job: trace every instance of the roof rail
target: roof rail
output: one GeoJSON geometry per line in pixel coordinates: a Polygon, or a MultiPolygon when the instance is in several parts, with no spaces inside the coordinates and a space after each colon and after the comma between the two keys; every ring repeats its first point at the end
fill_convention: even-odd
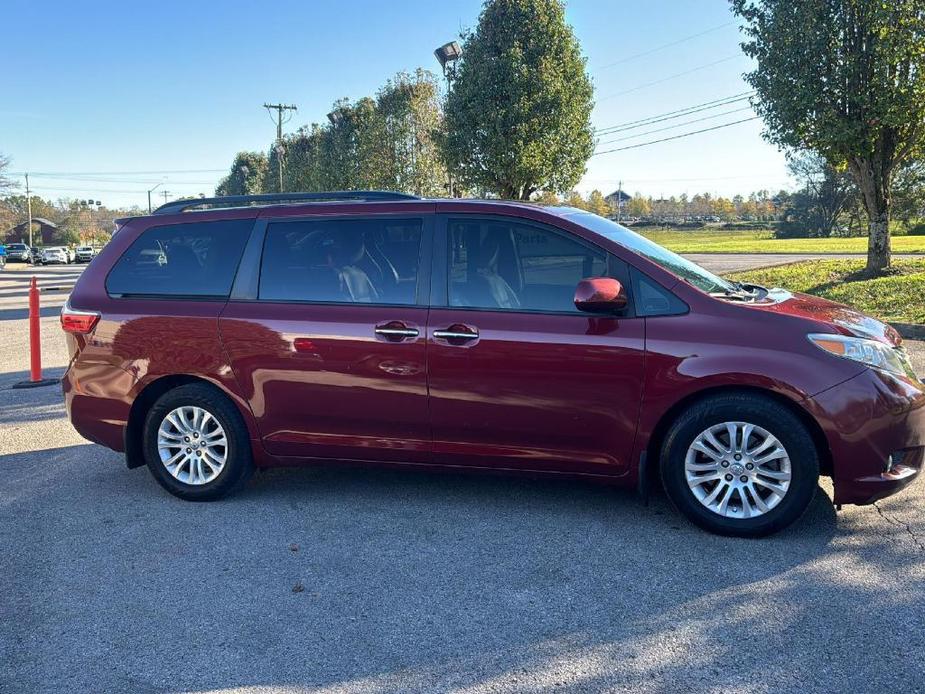
{"type": "Polygon", "coordinates": [[[389,191],[331,191],[327,192],[302,192],[228,196],[208,198],[191,198],[169,202],[155,209],[153,214],[158,215],[181,213],[192,208],[207,207],[220,207],[277,204],[296,202],[323,201],[380,201],[419,200],[419,196],[389,191]]]}

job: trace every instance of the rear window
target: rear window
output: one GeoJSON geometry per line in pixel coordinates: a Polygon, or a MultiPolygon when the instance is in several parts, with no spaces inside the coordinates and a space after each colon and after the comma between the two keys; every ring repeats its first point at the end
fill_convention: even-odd
{"type": "Polygon", "coordinates": [[[334,303],[370,303],[408,305],[415,303],[423,222],[419,219],[389,219],[327,220],[273,223],[268,226],[263,253],[259,286],[259,299],[275,301],[300,301],[334,303]]]}
{"type": "Polygon", "coordinates": [[[19,244],[15,243],[13,244],[9,244],[7,247],[8,250],[12,250],[17,251],[26,250],[27,246],[24,244],[19,244]]]}
{"type": "Polygon", "coordinates": [[[250,219],[168,225],[149,228],[136,239],[115,264],[106,281],[107,292],[112,295],[200,297],[211,298],[223,298],[229,295],[238,263],[254,222],[250,219]]]}

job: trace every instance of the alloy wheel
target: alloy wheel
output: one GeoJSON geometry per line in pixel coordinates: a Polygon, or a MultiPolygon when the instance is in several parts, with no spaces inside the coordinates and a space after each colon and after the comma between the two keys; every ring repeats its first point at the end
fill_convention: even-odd
{"type": "Polygon", "coordinates": [[[160,459],[168,473],[179,481],[191,485],[202,485],[213,481],[224,469],[228,454],[228,444],[224,429],[216,418],[209,411],[197,406],[182,406],[171,411],[162,420],[157,433],[157,446],[160,459]]]}
{"type": "Polygon", "coordinates": [[[768,431],[754,424],[738,421],[729,421],[711,426],[699,434],[688,447],[685,460],[685,477],[689,488],[700,503],[714,513],[727,518],[751,518],[767,514],[784,499],[790,486],[792,473],[790,457],[782,443],[768,431]]]}

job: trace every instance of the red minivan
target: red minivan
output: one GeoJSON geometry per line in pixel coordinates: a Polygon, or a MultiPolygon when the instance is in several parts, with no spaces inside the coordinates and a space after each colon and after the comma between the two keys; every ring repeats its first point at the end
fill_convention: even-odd
{"type": "Polygon", "coordinates": [[[72,356],[62,387],[76,431],[90,440],[124,453],[130,469],[145,464],[164,489],[186,500],[216,500],[243,482],[255,467],[345,461],[422,468],[448,468],[581,477],[645,489],[659,478],[671,500],[690,520],[709,531],[740,536],[761,536],[788,526],[808,507],[821,474],[833,478],[835,504],[867,504],[902,489],[920,472],[925,450],[925,387],[914,374],[894,329],[847,307],[814,297],[726,281],[610,220],[575,209],[503,201],[431,200],[382,191],[232,197],[169,203],[151,215],[127,220],[81,276],[60,316],[72,356]]]}

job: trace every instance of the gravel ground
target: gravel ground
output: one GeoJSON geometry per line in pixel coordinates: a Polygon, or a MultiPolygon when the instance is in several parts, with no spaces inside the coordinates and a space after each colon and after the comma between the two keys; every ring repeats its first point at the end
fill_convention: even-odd
{"type": "MultiPolygon", "coordinates": [[[[632,493],[589,484],[381,471],[287,469],[260,474],[235,497],[213,504],[187,504],[164,493],[143,469],[127,471],[118,454],[83,441],[67,423],[57,387],[11,391],[8,386],[26,376],[26,321],[15,317],[23,305],[19,272],[0,274],[0,671],[0,692],[295,691],[353,692],[740,691],[921,691],[925,685],[925,523],[921,511],[925,488],[921,482],[875,507],[848,507],[836,515],[825,482],[804,519],[772,539],[749,541],[713,537],[691,527],[659,496],[644,507],[632,493]]],[[[50,375],[60,375],[67,360],[54,317],[43,318],[43,344],[50,375]]],[[[925,371],[925,344],[909,342],[919,372],[925,371]]],[[[46,284],[73,269],[45,270],[46,284]]]]}

